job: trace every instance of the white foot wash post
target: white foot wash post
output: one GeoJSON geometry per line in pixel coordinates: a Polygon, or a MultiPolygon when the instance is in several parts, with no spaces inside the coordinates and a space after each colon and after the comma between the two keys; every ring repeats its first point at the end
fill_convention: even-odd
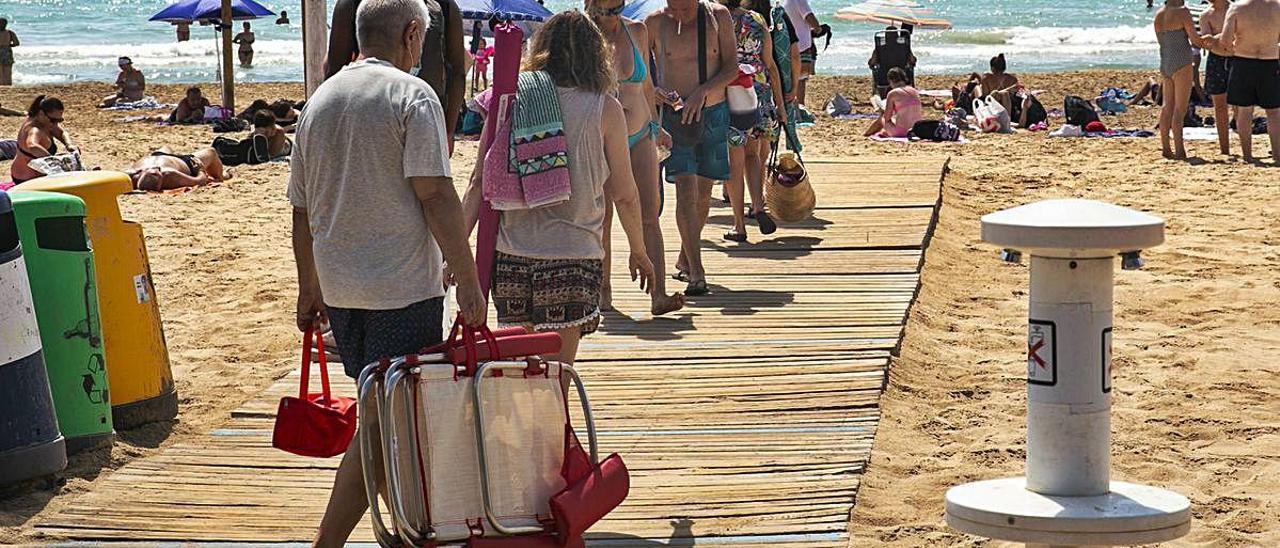
{"type": "Polygon", "coordinates": [[[1017,263],[1024,251],[1030,255],[1030,302],[1028,328],[1026,476],[975,482],[951,488],[946,494],[947,525],[966,533],[1032,545],[1130,545],[1167,541],[1187,534],[1190,524],[1189,499],[1171,491],[1109,479],[1113,275],[1115,256],[1121,255],[1123,269],[1139,269],[1138,251],[1162,244],[1164,223],[1161,218],[1105,203],[1087,200],[1048,200],[989,214],[982,218],[982,240],[1002,247],[1005,260],[1017,263]]]}

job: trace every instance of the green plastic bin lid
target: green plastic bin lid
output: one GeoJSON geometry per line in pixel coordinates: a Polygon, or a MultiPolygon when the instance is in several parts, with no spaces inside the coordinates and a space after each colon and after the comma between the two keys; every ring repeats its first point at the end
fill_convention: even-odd
{"type": "Polygon", "coordinates": [[[86,207],[84,201],[77,196],[55,192],[33,191],[15,189],[9,194],[15,213],[21,218],[38,218],[68,216],[77,216],[84,217],[86,213],[86,207]]]}

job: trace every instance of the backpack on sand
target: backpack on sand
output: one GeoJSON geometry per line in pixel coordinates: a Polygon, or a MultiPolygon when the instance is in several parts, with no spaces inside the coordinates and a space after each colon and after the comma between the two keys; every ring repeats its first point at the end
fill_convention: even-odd
{"type": "Polygon", "coordinates": [[[1064,99],[1064,110],[1067,124],[1083,127],[1087,126],[1090,122],[1099,121],[1099,116],[1096,110],[1089,101],[1077,96],[1066,96],[1064,99]]]}

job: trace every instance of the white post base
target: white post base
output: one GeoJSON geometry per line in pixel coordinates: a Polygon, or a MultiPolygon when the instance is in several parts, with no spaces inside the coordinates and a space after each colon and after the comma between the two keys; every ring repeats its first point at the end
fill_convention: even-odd
{"type": "Polygon", "coordinates": [[[1190,530],[1190,500],[1179,494],[1158,488],[1117,481],[1110,482],[1110,492],[1102,495],[1076,497],[1043,495],[1026,489],[1026,478],[1020,477],[975,482],[951,488],[946,494],[946,521],[950,527],[970,534],[1007,541],[1053,545],[1133,545],[1163,542],[1184,536],[1190,530]]]}

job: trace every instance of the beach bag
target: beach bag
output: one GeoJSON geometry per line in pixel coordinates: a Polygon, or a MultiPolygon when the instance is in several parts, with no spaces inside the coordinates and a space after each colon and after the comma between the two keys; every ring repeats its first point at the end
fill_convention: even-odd
{"type": "MultiPolygon", "coordinates": [[[[825,105],[825,110],[829,116],[836,117],[851,114],[853,109],[850,101],[840,93],[836,93],[825,105]]],[[[878,99],[878,96],[872,99],[878,99]]]]}
{"type": "Polygon", "coordinates": [[[1011,131],[1011,117],[1009,112],[996,100],[992,96],[985,99],[974,99],[973,108],[979,130],[984,133],[1006,133],[1011,131]]]}
{"type": "Polygon", "coordinates": [[[299,396],[286,396],[280,400],[272,438],[273,447],[291,453],[303,456],[326,458],[344,453],[354,436],[357,423],[355,399],[343,397],[333,397],[331,393],[322,333],[317,328],[308,328],[304,337],[299,396]],[[313,339],[318,350],[318,365],[321,373],[322,393],[308,393],[312,346],[313,339]]]}
{"type": "Polygon", "coordinates": [[[1086,126],[1090,122],[1099,120],[1099,115],[1090,102],[1078,96],[1066,96],[1064,99],[1064,111],[1067,124],[1082,127],[1086,126]]]}
{"type": "Polygon", "coordinates": [[[726,89],[726,98],[730,114],[730,125],[740,131],[748,131],[754,128],[760,120],[759,105],[759,99],[755,91],[752,75],[754,71],[750,66],[739,65],[738,77],[726,89]]]}
{"type": "Polygon", "coordinates": [[[769,160],[769,175],[766,187],[766,205],[772,217],[781,222],[794,223],[803,221],[811,217],[816,205],[816,195],[800,158],[795,152],[787,151],[779,153],[775,142],[769,160]]]}
{"type": "Polygon", "coordinates": [[[960,136],[960,131],[958,127],[947,121],[922,120],[915,123],[909,133],[918,139],[941,142],[952,141],[958,141],[960,136]]]}
{"type": "Polygon", "coordinates": [[[266,137],[261,135],[256,135],[248,139],[238,140],[225,137],[216,137],[211,145],[218,154],[221,162],[226,166],[253,165],[269,162],[271,158],[269,152],[269,143],[266,137]]]}

